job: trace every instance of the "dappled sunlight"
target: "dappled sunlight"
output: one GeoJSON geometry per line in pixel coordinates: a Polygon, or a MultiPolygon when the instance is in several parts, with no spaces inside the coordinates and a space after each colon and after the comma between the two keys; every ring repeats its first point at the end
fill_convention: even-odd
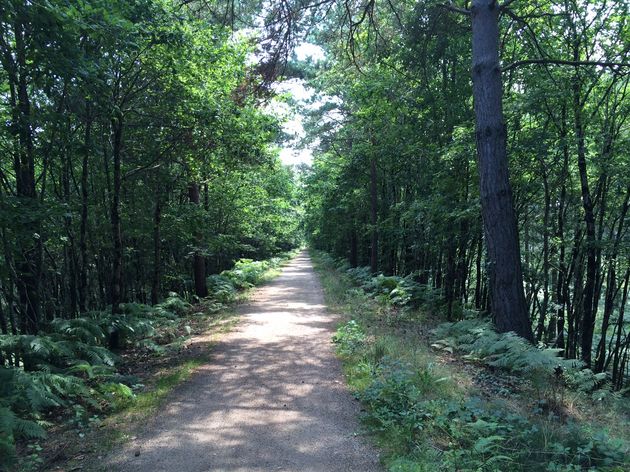
{"type": "Polygon", "coordinates": [[[333,353],[330,338],[336,320],[326,310],[317,278],[313,274],[309,258],[303,253],[288,266],[280,276],[256,292],[249,303],[241,307],[242,323],[213,348],[210,363],[200,368],[197,374],[174,394],[163,410],[122,456],[111,462],[112,467],[127,471],[168,471],[183,470],[192,471],[224,470],[229,471],[283,470],[316,471],[353,470],[359,471],[378,470],[378,456],[356,437],[358,404],[348,393],[342,381],[339,364],[333,353]]]}

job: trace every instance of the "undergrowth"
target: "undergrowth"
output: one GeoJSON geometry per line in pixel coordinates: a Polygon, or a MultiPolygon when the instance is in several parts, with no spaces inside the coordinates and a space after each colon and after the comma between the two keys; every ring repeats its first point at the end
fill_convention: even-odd
{"type": "Polygon", "coordinates": [[[439,306],[436,294],[407,278],[372,276],[364,269],[349,269],[345,263],[334,261],[322,253],[313,253],[325,290],[328,304],[346,316],[333,337],[350,387],[365,406],[364,424],[384,452],[384,461],[389,471],[619,471],[628,470],[627,411],[620,396],[607,387],[604,376],[593,374],[574,361],[559,359],[556,351],[538,349],[509,334],[497,334],[485,321],[477,319],[439,325],[427,335],[420,327],[432,322],[426,315],[439,306]],[[504,395],[489,394],[475,383],[475,375],[497,383],[504,374],[519,377],[522,387],[509,389],[504,395]]]}
{"type": "Polygon", "coordinates": [[[191,325],[198,324],[200,333],[212,326],[212,319],[222,320],[217,314],[239,298],[240,293],[273,277],[287,256],[266,261],[239,260],[233,269],[208,278],[209,296],[195,307],[175,293],[170,293],[162,303],[154,306],[132,303],[121,305],[121,314],[112,317],[111,311],[90,312],[76,319],[54,319],[37,335],[0,335],[0,379],[0,470],[10,470],[15,467],[25,470],[36,470],[42,466],[40,441],[46,438],[48,428],[60,426],[73,429],[82,439],[85,430],[102,422],[105,416],[128,409],[140,414],[154,409],[173,387],[190,376],[203,358],[189,359],[161,376],[148,388],[135,376],[120,372],[121,357],[131,352],[143,359],[178,355],[195,332],[191,325]],[[107,348],[109,335],[114,329],[118,332],[122,348],[118,353],[107,348]],[[17,455],[16,444],[22,442],[21,457],[17,455]]]}

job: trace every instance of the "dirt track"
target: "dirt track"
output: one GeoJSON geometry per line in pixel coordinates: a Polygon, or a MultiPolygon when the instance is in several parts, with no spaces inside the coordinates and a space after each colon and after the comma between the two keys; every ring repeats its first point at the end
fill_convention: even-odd
{"type": "Polygon", "coordinates": [[[338,471],[370,472],[380,470],[377,453],[355,434],[360,429],[357,420],[359,406],[346,389],[330,341],[335,319],[325,309],[322,291],[307,254],[301,252],[273,282],[257,290],[249,303],[241,308],[242,319],[237,328],[223,338],[213,350],[212,361],[175,392],[160,414],[138,436],[137,440],[108,461],[108,470],[133,471],[311,471],[315,472],[338,471]]]}

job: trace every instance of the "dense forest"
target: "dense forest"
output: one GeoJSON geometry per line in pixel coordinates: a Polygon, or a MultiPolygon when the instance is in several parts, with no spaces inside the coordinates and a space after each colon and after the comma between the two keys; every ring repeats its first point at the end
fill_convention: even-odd
{"type": "Polygon", "coordinates": [[[12,437],[25,429],[36,436],[40,429],[15,423],[14,414],[27,415],[64,404],[63,397],[83,395],[63,375],[92,376],[92,367],[112,364],[106,350],[124,347],[130,332],[139,330],[130,317],[133,307],[163,302],[171,293],[190,301],[208,296],[208,277],[230,268],[239,258],[266,259],[295,247],[300,241],[293,172],[279,162],[277,142],[281,132],[279,119],[265,110],[264,103],[270,92],[265,77],[250,63],[257,43],[245,34],[238,38],[223,20],[178,2],[112,0],[33,2],[23,0],[3,2],[0,8],[0,112],[1,116],[0,209],[2,248],[0,259],[0,393],[0,454],[11,454],[12,437]]]}
{"type": "Polygon", "coordinates": [[[342,44],[330,50],[332,66],[313,80],[323,93],[339,98],[337,107],[328,103],[312,123],[321,148],[307,177],[306,224],[315,246],[347,259],[353,267],[370,266],[370,272],[412,277],[420,284],[436,289],[444,300],[445,315],[450,321],[490,312],[499,330],[514,331],[532,341],[563,349],[565,357],[578,358],[597,372],[610,371],[617,389],[625,386],[630,343],[626,313],[630,278],[629,251],[630,172],[628,154],[630,141],[628,44],[628,6],[620,2],[512,2],[498,10],[494,2],[473,2],[472,11],[420,1],[407,7],[367,4],[363,23],[352,24],[350,51],[342,44]],[[480,18],[489,5],[493,10],[491,20],[480,18]]]}
{"type": "Polygon", "coordinates": [[[307,242],[324,260],[397,313],[402,306],[428,311],[441,321],[491,323],[497,333],[516,333],[526,351],[554,352],[559,363],[591,374],[597,388],[606,383],[619,399],[628,394],[630,381],[630,6],[625,2],[602,0],[473,1],[283,0],[279,2],[220,0],[8,0],[0,4],[0,232],[0,468],[13,464],[29,439],[44,438],[53,412],[81,410],[83,418],[115,406],[114,396],[133,396],[134,383],[117,372],[118,355],[127,349],[164,351],[154,339],[162,326],[201,310],[212,314],[237,298],[234,294],[263,280],[263,271],[278,265],[279,257],[307,242]],[[282,164],[279,151],[289,140],[283,127],[282,105],[304,119],[302,146],[314,150],[313,162],[294,167],[282,164]],[[306,102],[285,97],[276,86],[287,79],[297,80],[313,93],[306,102]],[[293,50],[305,42],[322,51],[322,59],[298,59],[293,50]]]}

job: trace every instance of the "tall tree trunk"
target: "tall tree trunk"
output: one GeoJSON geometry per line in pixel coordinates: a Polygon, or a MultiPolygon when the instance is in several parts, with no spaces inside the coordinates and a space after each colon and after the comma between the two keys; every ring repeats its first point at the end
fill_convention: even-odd
{"type": "Polygon", "coordinates": [[[613,357],[612,380],[613,387],[620,388],[623,382],[624,375],[622,370],[620,367],[620,363],[622,351],[622,336],[624,321],[625,308],[628,298],[628,294],[630,279],[630,267],[626,272],[621,300],[617,322],[616,338],[615,347],[613,351],[613,357]]]}
{"type": "Polygon", "coordinates": [[[507,133],[502,111],[502,82],[499,61],[499,30],[498,26],[499,8],[496,0],[474,0],[472,4],[472,68],[474,107],[476,118],[476,136],[479,165],[481,206],[487,247],[491,286],[491,305],[496,327],[501,332],[512,331],[528,340],[533,341],[533,334],[527,312],[524,294],[517,225],[509,179],[507,155],[507,133]]]}
{"type": "Polygon", "coordinates": [[[377,168],[376,157],[372,157],[370,163],[370,211],[371,233],[370,262],[371,272],[375,274],[378,270],[378,230],[377,226],[378,222],[378,206],[377,183],[377,168]]]}
{"type": "Polygon", "coordinates": [[[587,367],[591,367],[592,345],[595,322],[595,312],[594,305],[595,283],[597,269],[596,229],[595,224],[594,207],[590,191],[588,179],[586,159],[585,132],[582,117],[581,88],[579,78],[576,74],[573,81],[573,91],[574,121],[577,143],[577,157],[582,200],[586,230],[585,236],[586,268],[582,302],[582,314],[580,327],[581,337],[581,358],[587,367]]]}
{"type": "Polygon", "coordinates": [[[536,331],[536,340],[539,341],[543,339],[545,325],[549,302],[549,270],[550,266],[549,247],[549,223],[551,208],[551,200],[547,173],[544,165],[541,161],[541,170],[543,174],[544,194],[543,236],[543,300],[540,309],[538,324],[536,331]]]}
{"type": "MultiPolygon", "coordinates": [[[[201,298],[206,297],[208,294],[206,282],[206,276],[205,259],[199,250],[198,247],[202,240],[202,234],[200,230],[197,230],[195,236],[195,243],[197,246],[194,253],[193,260],[193,273],[195,289],[195,294],[201,298]]],[[[196,182],[191,182],[189,185],[188,190],[190,202],[196,205],[200,205],[200,196],[199,187],[196,182]]]]}
{"type": "Polygon", "coordinates": [[[161,204],[160,189],[157,183],[158,179],[156,179],[156,189],[154,215],[153,238],[154,251],[153,270],[153,276],[151,292],[151,304],[156,305],[159,301],[161,270],[161,237],[160,233],[161,213],[161,204]]]}
{"type": "Polygon", "coordinates": [[[25,5],[19,5],[14,27],[15,38],[16,62],[12,76],[17,93],[17,101],[14,92],[11,98],[14,127],[18,142],[18,148],[14,161],[16,180],[16,194],[24,211],[21,228],[22,233],[18,242],[20,254],[16,263],[17,278],[16,283],[22,315],[22,331],[27,334],[36,334],[39,328],[40,308],[40,283],[42,263],[42,248],[40,222],[37,206],[38,202],[36,189],[33,132],[30,98],[28,94],[26,49],[25,40],[26,35],[25,5]]]}
{"type": "MultiPolygon", "coordinates": [[[[122,301],[122,271],[123,255],[121,225],[120,208],[121,174],[122,148],[122,138],[123,128],[122,115],[112,120],[113,142],[113,191],[111,205],[111,226],[113,246],[112,265],[112,281],[111,294],[112,314],[114,317],[120,313],[120,304],[122,301]]],[[[119,331],[115,328],[110,335],[109,345],[113,349],[120,347],[119,331]]]]}
{"type": "Polygon", "coordinates": [[[620,289],[617,285],[616,272],[617,256],[624,232],[624,225],[626,216],[630,208],[630,187],[629,185],[620,212],[618,226],[613,225],[610,232],[610,241],[612,238],[612,234],[616,232],[613,246],[608,255],[608,266],[604,310],[601,327],[601,337],[597,348],[597,352],[594,370],[597,372],[601,372],[605,370],[605,365],[610,361],[607,357],[606,346],[607,333],[611,316],[613,312],[615,299],[620,289]]]}
{"type": "Polygon", "coordinates": [[[565,318],[567,298],[564,295],[567,272],[565,257],[566,250],[564,239],[564,224],[566,195],[567,191],[566,182],[568,177],[569,149],[567,139],[567,134],[566,107],[563,103],[562,110],[562,117],[560,135],[563,152],[563,169],[560,177],[561,181],[560,196],[559,195],[556,238],[559,242],[558,268],[557,273],[556,289],[555,293],[557,309],[556,314],[556,330],[557,334],[555,346],[559,348],[565,348],[564,330],[565,328],[565,318]]]}
{"type": "Polygon", "coordinates": [[[91,149],[91,135],[92,127],[91,106],[88,101],[86,104],[86,118],[84,134],[84,144],[81,175],[81,217],[79,242],[81,265],[80,263],[79,286],[79,312],[87,312],[88,268],[87,235],[89,194],[88,187],[89,165],[89,157],[91,149]]]}

